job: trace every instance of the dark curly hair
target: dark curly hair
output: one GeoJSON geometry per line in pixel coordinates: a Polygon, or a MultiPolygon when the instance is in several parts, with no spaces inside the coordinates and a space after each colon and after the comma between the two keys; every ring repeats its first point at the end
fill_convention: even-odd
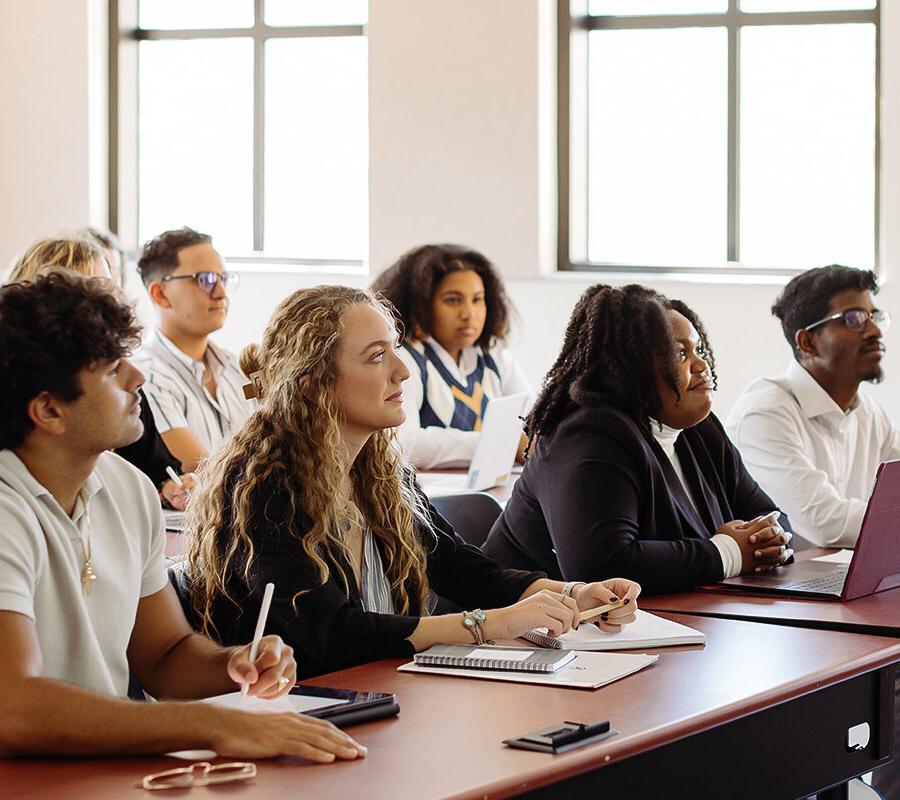
{"type": "Polygon", "coordinates": [[[96,364],[120,358],[138,346],[140,330],[131,307],[119,301],[110,293],[108,281],[60,271],[42,275],[29,282],[8,284],[0,288],[0,370],[5,384],[0,396],[0,449],[20,446],[34,426],[27,413],[28,403],[45,390],[66,402],[73,402],[83,393],[78,373],[96,364]]]}
{"type": "Polygon", "coordinates": [[[182,249],[199,244],[212,244],[212,237],[187,227],[178,229],[167,231],[152,239],[143,246],[138,264],[138,271],[145,286],[171,273],[177,268],[179,261],[179,254],[182,249]]]}
{"type": "Polygon", "coordinates": [[[509,328],[510,305],[501,281],[494,267],[486,257],[477,251],[455,244],[434,244],[418,247],[407,252],[393,265],[378,276],[372,285],[372,290],[378,292],[395,307],[402,323],[401,335],[411,338],[418,328],[427,333],[431,332],[431,306],[434,293],[442,278],[453,271],[474,271],[480,276],[485,288],[486,319],[483,331],[475,344],[487,350],[495,341],[504,339],[509,328]]]}
{"type": "Polygon", "coordinates": [[[670,309],[679,312],[691,322],[699,334],[709,368],[713,389],[717,381],[714,358],[707,334],[697,314],[681,301],[671,300],[649,288],[634,284],[619,288],[598,284],[588,289],[576,304],[567,327],[561,352],[545,378],[541,392],[525,423],[530,448],[536,436],[550,434],[562,420],[580,406],[601,403],[615,407],[631,417],[648,438],[652,435],[650,418],[658,418],[662,402],[657,387],[657,375],[661,371],[664,382],[680,397],[676,379],[677,355],[671,323],[666,313],[670,309]]]}
{"type": "Polygon", "coordinates": [[[772,314],[780,320],[784,335],[791,347],[796,359],[800,360],[800,352],[796,342],[796,335],[799,330],[827,316],[831,299],[837,294],[845,290],[871,291],[873,295],[878,293],[877,277],[874,272],[835,264],[811,269],[796,276],[789,281],[771,309],[772,314]]]}

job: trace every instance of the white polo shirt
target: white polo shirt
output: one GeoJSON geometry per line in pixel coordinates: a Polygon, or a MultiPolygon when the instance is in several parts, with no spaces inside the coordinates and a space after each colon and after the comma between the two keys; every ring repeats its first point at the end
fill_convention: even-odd
{"type": "Polygon", "coordinates": [[[159,330],[151,330],[148,335],[141,350],[135,357],[135,363],[145,374],[146,380],[143,389],[152,411],[157,428],[161,433],[178,428],[188,428],[208,453],[213,454],[240,427],[256,407],[255,401],[247,400],[243,393],[243,386],[249,382],[240,370],[236,357],[226,350],[209,341],[207,345],[206,361],[196,361],[182,351],[159,330]],[[208,363],[216,381],[216,397],[212,396],[204,385],[203,378],[208,363]]]}
{"type": "Polygon", "coordinates": [[[885,411],[860,388],[855,406],[845,413],[811,375],[797,361],[792,361],[784,376],[757,379],[749,386],[738,400],[726,422],[727,432],[739,451],[749,472],[790,519],[795,532],[819,546],[854,547],[880,462],[900,458],[900,432],[885,411]]]}
{"type": "Polygon", "coordinates": [[[34,621],[42,655],[44,676],[112,695],[127,696],[129,672],[126,656],[140,598],[159,592],[168,581],[164,561],[164,533],[158,496],[148,478],[113,452],[103,452],[83,488],[90,514],[91,540],[95,578],[89,596],[84,593],[81,577],[84,566],[81,530],[83,508],[80,499],[71,519],[11,449],[0,450],[0,610],[20,613],[34,621]]]}

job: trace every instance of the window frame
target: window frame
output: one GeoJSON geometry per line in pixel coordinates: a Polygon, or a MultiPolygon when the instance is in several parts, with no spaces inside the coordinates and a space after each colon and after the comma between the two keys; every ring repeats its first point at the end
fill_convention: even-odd
{"type": "Polygon", "coordinates": [[[875,0],[875,9],[832,11],[747,12],[739,10],[739,0],[728,0],[728,10],[718,13],[624,16],[591,16],[588,12],[588,0],[558,0],[558,160],[558,235],[557,268],[560,272],[588,272],[661,274],[783,276],[792,277],[803,270],[786,266],[750,267],[741,264],[739,251],[740,197],[740,32],[744,27],[854,23],[875,25],[874,192],[874,270],[880,272],[881,102],[881,0],[875,0]],[[728,39],[727,158],[727,259],[719,265],[663,266],[643,263],[593,262],[588,260],[588,34],[595,30],[679,29],[698,27],[725,27],[728,39]]]}
{"type": "Polygon", "coordinates": [[[251,27],[235,28],[145,29],[138,26],[138,0],[109,0],[108,77],[108,190],[109,226],[131,250],[138,247],[139,192],[138,177],[138,44],[143,41],[164,41],[219,38],[243,38],[252,40],[254,55],[253,96],[253,252],[249,254],[224,254],[229,263],[291,270],[296,267],[320,271],[355,274],[364,272],[368,259],[331,259],[265,255],[265,45],[268,40],[289,38],[367,36],[367,24],[350,24],[323,26],[276,26],[265,24],[263,0],[253,0],[254,22],[251,27]]]}

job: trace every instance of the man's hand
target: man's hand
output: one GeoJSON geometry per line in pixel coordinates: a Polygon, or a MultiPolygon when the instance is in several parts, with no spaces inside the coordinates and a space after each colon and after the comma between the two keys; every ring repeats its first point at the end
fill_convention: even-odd
{"type": "Polygon", "coordinates": [[[246,645],[235,650],[229,659],[227,667],[229,676],[238,684],[249,683],[248,695],[269,699],[287,694],[297,681],[297,666],[293,656],[293,650],[276,635],[268,635],[260,640],[256,659],[254,663],[250,662],[251,644],[246,645]]]}

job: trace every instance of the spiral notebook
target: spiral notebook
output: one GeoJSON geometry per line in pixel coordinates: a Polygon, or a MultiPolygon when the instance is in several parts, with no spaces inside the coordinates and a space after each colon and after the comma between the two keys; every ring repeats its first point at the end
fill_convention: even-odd
{"type": "Polygon", "coordinates": [[[575,652],[546,649],[541,650],[505,648],[481,646],[438,644],[423,652],[415,654],[414,663],[419,666],[428,667],[439,667],[547,673],[556,672],[575,658],[575,652]]]}

